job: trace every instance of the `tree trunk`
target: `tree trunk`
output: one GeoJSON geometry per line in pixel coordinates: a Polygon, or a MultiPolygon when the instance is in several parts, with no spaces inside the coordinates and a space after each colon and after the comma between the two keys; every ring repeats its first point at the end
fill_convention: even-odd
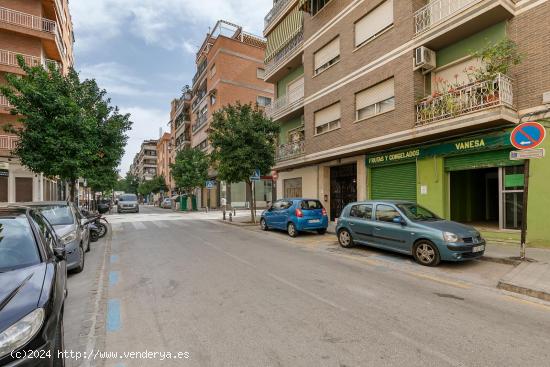
{"type": "Polygon", "coordinates": [[[77,180],[75,179],[71,179],[70,182],[70,188],[69,201],[74,203],[76,200],[76,190],[77,180]]]}
{"type": "Polygon", "coordinates": [[[255,217],[254,200],[252,188],[252,182],[249,180],[247,180],[246,183],[249,194],[250,200],[251,221],[253,223],[255,223],[255,217]]]}

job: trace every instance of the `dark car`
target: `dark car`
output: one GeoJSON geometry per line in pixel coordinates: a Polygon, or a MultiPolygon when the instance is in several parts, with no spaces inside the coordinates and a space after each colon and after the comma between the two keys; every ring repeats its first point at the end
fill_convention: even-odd
{"type": "Polygon", "coordinates": [[[324,234],[328,226],[328,219],[326,210],[319,200],[314,199],[296,198],[290,199],[283,199],[275,201],[270,207],[261,214],[260,226],[263,230],[274,229],[286,230],[291,237],[296,237],[302,231],[316,231],[320,234],[324,234]]]}
{"type": "Polygon", "coordinates": [[[67,274],[64,248],[60,244],[52,227],[39,212],[29,208],[2,208],[0,212],[0,366],[16,367],[37,366],[64,366],[63,354],[58,352],[63,350],[63,312],[66,295],[67,274]]]}

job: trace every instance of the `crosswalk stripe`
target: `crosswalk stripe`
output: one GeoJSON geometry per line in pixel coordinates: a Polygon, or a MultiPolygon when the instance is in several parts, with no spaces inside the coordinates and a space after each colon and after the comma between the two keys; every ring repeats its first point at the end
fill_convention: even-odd
{"type": "Polygon", "coordinates": [[[169,228],[169,226],[162,221],[153,221],[152,223],[158,227],[161,228],[169,228]]]}
{"type": "Polygon", "coordinates": [[[188,227],[189,225],[189,224],[182,220],[177,220],[175,221],[171,222],[178,226],[183,227],[188,227]]]}
{"type": "Polygon", "coordinates": [[[137,230],[147,229],[146,228],[146,227],[144,223],[142,222],[132,222],[133,227],[137,230]]]}
{"type": "Polygon", "coordinates": [[[121,231],[123,229],[122,224],[123,223],[113,223],[115,224],[111,224],[111,227],[113,231],[121,231]]]}

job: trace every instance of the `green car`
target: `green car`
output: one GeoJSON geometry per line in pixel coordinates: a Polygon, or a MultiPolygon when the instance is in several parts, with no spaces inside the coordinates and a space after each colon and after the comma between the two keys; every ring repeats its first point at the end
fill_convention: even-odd
{"type": "Polygon", "coordinates": [[[366,245],[397,252],[412,255],[418,263],[428,266],[436,266],[442,261],[462,261],[474,259],[483,256],[485,249],[485,241],[477,230],[470,226],[440,218],[429,210],[412,202],[402,201],[367,201],[347,204],[338,220],[336,231],[340,245],[344,247],[350,247],[356,244],[366,245]]]}

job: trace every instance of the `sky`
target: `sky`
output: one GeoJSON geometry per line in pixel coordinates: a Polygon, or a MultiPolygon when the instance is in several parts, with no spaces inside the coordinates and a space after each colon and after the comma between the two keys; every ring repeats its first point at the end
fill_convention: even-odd
{"type": "Polygon", "coordinates": [[[123,113],[130,113],[133,126],[120,169],[120,175],[125,175],[143,140],[159,138],[159,127],[168,132],[170,102],[180,96],[182,87],[191,82],[195,69],[195,55],[209,29],[220,19],[241,25],[245,31],[261,35],[263,30],[263,19],[273,4],[271,0],[70,0],[69,5],[73,20],[75,37],[75,67],[82,79],[95,78],[101,88],[106,89],[113,104],[118,106],[123,113]]]}

